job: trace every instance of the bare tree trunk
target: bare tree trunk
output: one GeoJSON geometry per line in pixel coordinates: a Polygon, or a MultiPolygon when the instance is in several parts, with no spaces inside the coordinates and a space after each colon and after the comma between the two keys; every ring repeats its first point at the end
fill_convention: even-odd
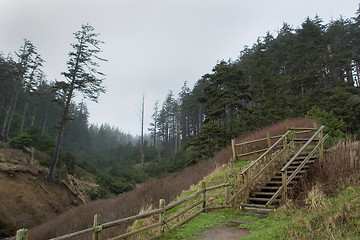
{"type": "Polygon", "coordinates": [[[8,137],[9,135],[10,129],[12,122],[15,110],[16,107],[19,94],[19,90],[17,90],[15,94],[14,102],[11,108],[9,122],[8,120],[7,128],[5,134],[5,141],[8,141],[8,137]]]}
{"type": "Polygon", "coordinates": [[[49,173],[47,179],[50,181],[55,181],[55,176],[54,171],[57,164],[58,158],[60,151],[61,142],[62,142],[63,133],[65,125],[65,121],[62,121],[57,137],[56,144],[56,146],[52,160],[49,173]]]}
{"type": "Polygon", "coordinates": [[[24,108],[23,115],[20,128],[20,133],[22,133],[24,128],[25,119],[28,106],[28,102],[26,102],[24,108]]]}
{"type": "Polygon", "coordinates": [[[10,114],[14,99],[15,99],[15,96],[13,96],[10,101],[9,105],[7,109],[3,123],[1,134],[1,140],[4,142],[6,142],[5,135],[7,125],[10,114]]]}
{"type": "Polygon", "coordinates": [[[33,114],[31,118],[31,122],[30,126],[33,127],[35,124],[35,120],[36,116],[37,108],[35,108],[33,114]]]}
{"type": "Polygon", "coordinates": [[[143,95],[141,111],[141,163],[144,167],[145,161],[145,154],[144,137],[144,95],[143,95]]]}
{"type": "Polygon", "coordinates": [[[46,111],[44,118],[43,124],[42,127],[42,134],[45,134],[47,121],[48,113],[48,111],[46,111]]]}

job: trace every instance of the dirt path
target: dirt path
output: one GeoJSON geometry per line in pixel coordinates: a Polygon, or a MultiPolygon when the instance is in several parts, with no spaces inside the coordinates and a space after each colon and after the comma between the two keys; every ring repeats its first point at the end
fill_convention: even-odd
{"type": "Polygon", "coordinates": [[[206,229],[199,238],[196,238],[196,240],[236,240],[242,237],[246,236],[250,234],[250,231],[246,229],[240,229],[233,227],[225,226],[227,227],[217,227],[209,229],[206,229]]]}

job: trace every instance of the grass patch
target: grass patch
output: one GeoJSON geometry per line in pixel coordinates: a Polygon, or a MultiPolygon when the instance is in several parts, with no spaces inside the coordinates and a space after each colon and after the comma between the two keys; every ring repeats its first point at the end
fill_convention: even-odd
{"type": "Polygon", "coordinates": [[[349,186],[337,196],[329,198],[323,199],[322,193],[320,199],[315,193],[311,192],[308,197],[308,204],[300,209],[295,207],[291,203],[270,214],[267,219],[256,221],[254,225],[248,225],[252,233],[248,236],[241,239],[245,240],[268,239],[354,239],[360,239],[360,188],[355,186],[349,186]],[[318,202],[321,198],[321,203],[318,202]]]}
{"type": "Polygon", "coordinates": [[[204,213],[201,214],[196,218],[190,222],[171,231],[158,238],[160,240],[188,239],[194,239],[200,235],[205,229],[212,228],[216,226],[228,226],[233,225],[225,221],[227,219],[247,221],[255,222],[260,220],[250,217],[246,217],[238,215],[239,210],[229,209],[219,210],[214,212],[204,213]]]}

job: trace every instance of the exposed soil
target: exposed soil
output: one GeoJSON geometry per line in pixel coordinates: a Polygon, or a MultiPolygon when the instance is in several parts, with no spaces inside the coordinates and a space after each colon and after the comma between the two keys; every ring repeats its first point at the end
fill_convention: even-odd
{"type": "Polygon", "coordinates": [[[236,240],[242,237],[244,237],[250,234],[250,231],[246,229],[241,229],[233,227],[227,226],[223,227],[218,227],[207,229],[205,230],[199,238],[195,238],[198,240],[236,240]]]}
{"type": "Polygon", "coordinates": [[[45,178],[46,174],[45,170],[38,166],[31,166],[27,159],[27,154],[20,151],[8,149],[0,149],[0,238],[15,234],[16,230],[20,228],[29,228],[35,225],[50,219],[63,212],[84,202],[66,186],[66,184],[60,181],[55,182],[48,182],[45,178]]]}

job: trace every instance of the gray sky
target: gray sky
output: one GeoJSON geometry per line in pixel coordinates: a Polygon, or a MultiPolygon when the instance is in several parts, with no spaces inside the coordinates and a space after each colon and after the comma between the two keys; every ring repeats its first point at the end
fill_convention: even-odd
{"type": "Polygon", "coordinates": [[[147,131],[156,99],[162,104],[170,89],[177,95],[186,80],[190,89],[203,74],[209,73],[218,60],[236,59],[245,45],[252,46],[258,38],[265,35],[267,31],[274,34],[285,22],[296,28],[309,16],[313,18],[317,13],[327,23],[332,19],[353,17],[358,8],[359,0],[240,0],[70,0],[0,0],[0,49],[4,54],[17,51],[22,44],[24,38],[31,40],[45,61],[44,70],[48,80],[61,79],[60,73],[66,70],[67,55],[74,40],[72,33],[80,29],[81,24],[90,23],[100,35],[99,39],[104,41],[102,56],[109,61],[101,64],[100,70],[108,75],[104,83],[108,92],[100,96],[98,103],[88,103],[90,115],[90,123],[107,123],[133,135],[140,134],[140,121],[138,116],[143,94],[145,95],[145,127],[147,131]]]}

